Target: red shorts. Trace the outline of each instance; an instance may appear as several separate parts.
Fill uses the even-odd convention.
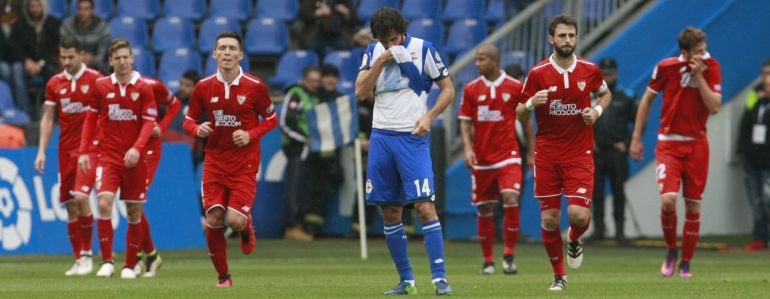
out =
[[[90,194],[95,183],[97,174],[98,156],[95,152],[89,153],[90,164],[91,168],[85,173],[80,172],[82,171],[77,170],[76,178],[70,192],[73,196],[77,195],[81,195],[86,197],[90,196]]]
[[[206,212],[213,208],[217,207],[234,211],[241,215],[250,219],[251,211],[256,196],[257,184],[257,174],[230,174],[226,175],[209,171],[204,167],[202,174],[202,196],[203,206]]]
[[[671,194],[679,194],[681,184],[683,196],[687,199],[700,200],[704,191],[708,173],[709,153],[708,139],[685,141],[659,141],[655,149],[657,170],[656,173],[660,195]]]
[[[568,200],[568,205],[575,205],[590,208],[594,182],[594,163],[592,154],[587,154],[581,158],[564,161],[557,159],[551,159],[541,158],[536,153],[535,160],[535,165],[533,173],[535,182],[534,191],[534,197],[538,198],[542,211],[550,209],[560,209],[561,205],[561,199],[562,193]]]
[[[500,198],[500,193],[505,192],[512,192],[520,195],[522,178],[521,164],[510,164],[497,169],[477,170],[473,170],[471,175],[472,189],[472,205],[479,205],[491,202],[497,202]]]
[[[78,157],[74,157],[70,156],[70,152],[59,156],[59,170],[58,174],[59,186],[59,200],[60,204],[65,204],[72,200],[74,197],[71,193],[74,188],[77,174],[79,173],[78,168]]]
[[[147,177],[147,187],[151,186],[158,166],[160,161],[161,155],[161,148],[163,148],[159,146],[157,147],[148,149],[142,157],[146,166],[147,172],[146,179]]]
[[[122,165],[119,166],[115,163],[104,163],[103,159],[99,161],[99,165],[96,171],[97,175],[97,191],[99,195],[105,193],[116,193],[119,188],[121,193],[120,199],[126,202],[131,202],[142,203],[146,201],[146,168],[144,163],[137,163],[135,167],[129,169]]]

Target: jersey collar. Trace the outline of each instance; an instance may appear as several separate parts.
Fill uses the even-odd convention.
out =
[[[81,66],[78,72],[77,71],[74,75],[69,73],[68,73],[66,69],[63,71],[65,78],[71,81],[74,79],[74,80],[78,80],[84,73],[87,67],[84,63],[81,63]]]
[[[482,74],[481,78],[484,83],[488,86],[499,87],[503,82],[504,81],[507,74],[502,70],[500,70],[500,76],[496,79],[493,81],[491,81],[487,79]]]
[[[703,55],[702,59],[707,59],[711,58],[710,54],[711,53],[707,52]],[[679,61],[685,61],[685,60],[684,56],[680,54],[678,58]]]
[[[555,54],[551,54],[550,58],[549,56],[549,61],[550,63],[559,74],[563,74],[565,71],[570,73],[573,72],[576,66],[577,62],[577,58],[575,54],[572,54],[573,63],[566,69],[562,69],[555,61],[553,58]]]
[[[241,67],[239,65],[239,72],[235,79],[231,82],[229,84],[232,85],[238,86],[241,78],[243,75],[243,71]],[[228,84],[228,83],[229,82],[225,82],[221,74],[217,68],[216,78],[219,81],[224,84]]]
[[[128,84],[129,85],[134,85],[140,79],[141,75],[136,71],[132,71],[131,79],[130,80]],[[110,74],[111,81],[113,85],[114,84],[118,83],[117,77],[116,76],[114,72],[111,76]]]

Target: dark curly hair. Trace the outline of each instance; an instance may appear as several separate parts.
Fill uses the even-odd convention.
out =
[[[403,17],[398,10],[394,9],[395,8],[385,6],[378,9],[372,16],[370,24],[371,31],[374,38],[380,40],[385,39],[390,30],[393,30],[397,33],[405,33],[408,26],[408,22]]]

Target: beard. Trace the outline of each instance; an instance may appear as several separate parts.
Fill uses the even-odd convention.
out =
[[[574,51],[574,47],[568,47],[564,46],[566,47],[554,47],[555,52],[562,58],[566,58],[572,56],[572,55]]]

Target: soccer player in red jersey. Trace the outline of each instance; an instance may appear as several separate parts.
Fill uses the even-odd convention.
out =
[[[472,204],[478,208],[477,229],[484,259],[480,274],[487,275],[494,274],[493,248],[495,236],[494,211],[496,205],[502,197],[504,217],[503,239],[504,243],[503,262],[503,270],[505,274],[513,274],[517,272],[514,257],[520,222],[519,200],[522,181],[521,156],[516,133],[516,110],[523,84],[500,69],[500,52],[493,44],[483,44],[476,50],[476,66],[481,76],[465,85],[463,93],[463,99],[459,113],[460,129],[464,145],[465,165],[472,170]],[[533,127],[531,121],[524,125],[528,145],[533,141]]]
[[[164,105],[165,109],[158,109],[162,116],[161,120],[155,123],[153,129],[152,134],[146,146],[143,157],[147,172],[147,190],[151,185],[160,160],[162,148],[161,135],[167,128],[181,108],[181,103],[171,91],[158,80],[150,77],[143,77],[141,79],[152,87],[157,106],[160,107]],[[143,277],[154,277],[162,263],[162,259],[155,249],[151,234],[149,223],[144,212],[141,221],[143,236],[141,243],[141,253],[137,258],[138,262],[134,269],[137,276],[142,270],[142,266],[145,266]]]
[[[251,220],[251,211],[256,194],[257,173],[260,165],[260,154],[259,139],[278,124],[275,109],[268,94],[267,86],[261,79],[244,72],[238,64],[243,57],[242,38],[234,32],[226,31],[219,34],[216,41],[213,57],[217,62],[217,73],[201,80],[197,83],[191,96],[189,109],[184,122],[184,130],[189,135],[202,138],[208,138],[203,166],[202,181],[203,203],[206,215],[206,238],[210,257],[218,276],[217,287],[226,288],[232,286],[226,254],[226,242],[224,234],[225,218],[230,228],[240,233],[241,241],[241,249],[244,254],[249,254],[253,251],[256,239]],[[204,113],[209,121],[198,123]]]
[[[661,221],[663,233],[668,250],[660,271],[664,277],[672,277],[678,256],[676,228],[677,219],[676,202],[681,187],[685,202],[685,221],[683,229],[681,262],[679,266],[679,277],[688,278],[692,276],[690,264],[699,235],[700,215],[700,204],[708,173],[709,148],[706,130],[706,123],[709,116],[719,112],[721,104],[721,68],[719,62],[707,52],[707,36],[702,30],[692,27],[688,27],[679,33],[678,41],[680,52],[679,57],[670,57],[659,62],[654,70],[648,87],[643,96],[637,113],[630,151],[632,158],[638,161],[642,158],[643,146],[641,135],[653,101],[657,94],[664,91],[660,123],[655,151],[658,187],[662,201],[661,208]]]
[[[549,42],[553,45],[554,53],[546,60],[533,67],[525,81],[521,101],[517,108],[517,115],[522,122],[529,120],[534,110],[537,123],[534,170],[535,187],[534,194],[541,206],[542,238],[554,272],[554,279],[549,289],[556,292],[567,288],[566,270],[563,263],[562,237],[560,232],[561,202],[562,194],[568,201],[569,225],[567,251],[567,264],[572,268],[578,268],[582,263],[583,246],[580,238],[589,227],[591,199],[593,193],[594,165],[593,157],[594,139],[592,126],[611,102],[611,94],[598,66],[573,54],[577,43],[577,23],[572,17],[561,15],[549,22]],[[596,105],[591,106],[591,92],[597,96]]]
[[[43,173],[45,167],[46,157],[45,150],[50,140],[54,123],[54,113],[58,113],[61,130],[59,142],[59,201],[66,206],[68,218],[67,230],[69,239],[76,259],[75,263],[65,274],[66,276],[81,275],[86,275],[92,272],[92,243],[93,215],[89,205],[88,198],[93,182],[80,188],[76,182],[78,149],[80,145],[81,133],[91,90],[94,85],[95,80],[102,76],[99,72],[88,68],[83,62],[83,50],[79,41],[73,37],[62,38],[59,48],[60,61],[64,70],[50,79],[46,85],[44,112],[40,125],[40,132],[38,153],[34,163],[35,168],[39,173]],[[86,194],[86,196],[75,196],[76,192]],[[93,178],[94,171],[89,172]]]
[[[81,154],[78,161],[79,168],[84,172],[95,166],[97,175],[97,192],[100,218],[97,224],[97,230],[103,254],[109,254],[96,275],[102,277],[110,277],[114,272],[114,265],[111,259],[112,243],[112,229],[110,221],[115,194],[120,188],[121,198],[126,205],[128,222],[126,241],[126,259],[120,278],[129,279],[137,278],[133,270],[143,236],[141,222],[143,211],[143,204],[146,200],[146,166],[139,160],[153,129],[157,110],[152,87],[141,79],[140,73],[133,71],[133,57],[130,44],[125,40],[116,38],[109,47],[109,61],[114,70],[112,75],[98,79],[95,83],[82,135],[80,147]],[[90,158],[85,152],[94,133],[97,122],[100,129],[99,159],[98,164],[92,165]]]

